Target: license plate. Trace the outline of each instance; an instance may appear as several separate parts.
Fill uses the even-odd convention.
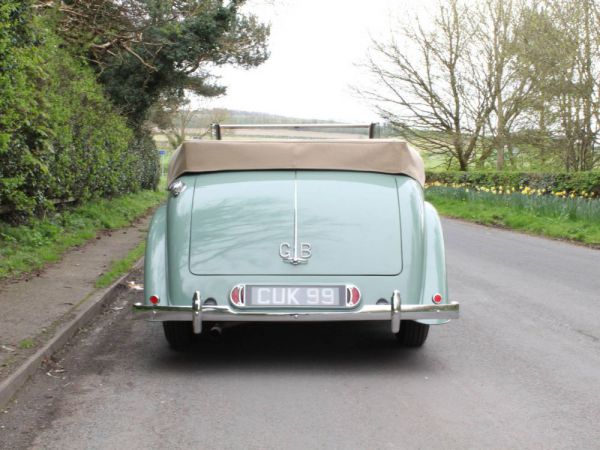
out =
[[[245,291],[246,298],[245,302],[247,307],[304,307],[327,308],[344,307],[346,303],[346,286],[272,286],[264,285],[247,285]]]

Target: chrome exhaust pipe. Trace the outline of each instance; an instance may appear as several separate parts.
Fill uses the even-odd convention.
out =
[[[217,323],[210,328],[210,332],[209,333],[212,338],[220,338],[222,335],[222,329]]]

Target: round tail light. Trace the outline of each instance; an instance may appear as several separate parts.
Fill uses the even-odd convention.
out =
[[[154,295],[152,295],[151,297],[150,295],[149,301],[154,305],[158,304],[159,302],[160,301],[158,296]]]
[[[441,294],[437,293],[432,296],[432,301],[436,304],[437,304],[441,303],[443,299]]]

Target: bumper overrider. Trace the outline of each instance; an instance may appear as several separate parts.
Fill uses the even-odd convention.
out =
[[[188,307],[148,305],[137,303],[133,304],[134,318],[153,322],[176,321],[193,321],[194,334],[202,333],[202,321],[219,322],[297,322],[342,321],[390,321],[391,331],[395,333],[399,332],[401,320],[422,320],[431,319],[440,320],[457,319],[459,315],[459,303],[453,302],[446,304],[431,304],[427,305],[419,304],[402,304],[399,291],[394,291],[391,300],[391,304],[369,305],[362,305],[353,310],[325,311],[320,310],[287,312],[264,309],[260,310],[239,310],[229,306],[202,305],[199,291],[194,294],[192,305]]]

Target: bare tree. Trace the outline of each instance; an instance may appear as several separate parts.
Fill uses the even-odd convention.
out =
[[[564,161],[566,170],[591,170],[600,159],[597,147],[598,134],[600,130],[600,37],[598,33],[600,10],[594,0],[572,0],[556,1],[552,2],[555,21],[567,39],[576,44],[576,50],[567,56],[568,70],[563,72],[562,92],[557,98],[557,110],[561,127],[560,133],[564,139],[565,150]]]
[[[479,5],[473,24],[480,44],[490,65],[491,86],[493,90],[494,108],[488,119],[487,131],[492,135],[489,145],[484,145],[478,160],[479,167],[495,152],[496,156],[496,168],[501,171],[505,165],[506,151],[512,157],[512,136],[513,128],[519,125],[518,120],[526,111],[528,107],[533,85],[532,77],[522,72],[518,64],[517,43],[516,35],[522,15],[523,2],[519,0],[483,0]]]
[[[590,170],[600,163],[598,144],[600,132],[600,7],[597,0],[480,0],[476,2],[451,0],[440,3],[434,15],[402,27],[400,32],[387,42],[375,42],[366,66],[375,79],[372,87],[358,91],[374,102],[379,112],[399,134],[429,152],[443,155],[449,166],[454,160],[463,171],[475,160],[480,168],[495,156],[495,167],[501,171],[508,161],[515,168],[517,155],[533,167],[546,167],[560,163],[565,170]]]
[[[210,124],[226,121],[229,115],[228,111],[222,108],[204,109],[194,108],[189,99],[182,103],[179,99],[163,99],[163,101],[158,103],[153,109],[150,122],[167,138],[170,146],[174,149],[178,147],[183,141],[190,138],[201,139],[207,136],[210,132]]]
[[[529,2],[517,33],[518,44],[516,48],[519,65],[523,77],[529,77],[533,83],[533,91],[529,101],[539,137],[546,136],[546,140],[538,145],[544,157],[559,161],[565,170],[590,170],[600,162],[600,153],[597,147],[600,128],[600,35],[598,31],[600,24],[600,11],[596,2],[592,0],[538,0]]]
[[[176,148],[187,138],[189,125],[196,112],[194,110],[190,105],[189,101],[182,105],[178,105],[175,111],[173,111],[170,123],[168,127],[164,132],[172,148]]]
[[[373,101],[379,113],[404,137],[419,146],[433,153],[442,155],[449,161],[456,159],[461,170],[466,170],[476,155],[479,137],[494,107],[494,94],[492,64],[478,41],[478,35],[469,16],[472,12],[460,0],[450,0],[439,5],[436,14],[427,22],[433,25],[429,28],[419,19],[414,26],[402,26],[401,39],[393,38],[388,42],[373,42],[373,50],[366,65],[375,80],[375,87],[368,89],[358,89],[360,93]]]

